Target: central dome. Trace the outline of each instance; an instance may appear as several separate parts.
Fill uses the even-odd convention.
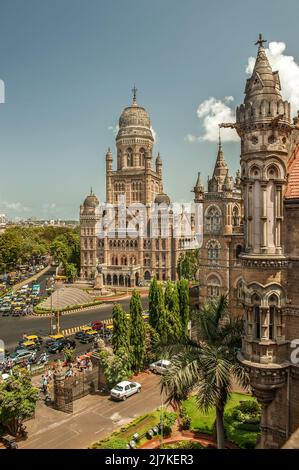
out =
[[[130,126],[139,126],[143,127],[150,128],[151,124],[148,114],[144,108],[137,105],[138,104],[133,104],[130,106],[125,108],[122,113],[119,120],[119,127],[122,128]]]
[[[132,105],[127,107],[123,110],[119,119],[119,130],[116,139],[123,137],[134,136],[139,135],[143,137],[148,137],[153,140],[151,129],[151,124],[149,116],[146,110],[142,107],[137,104],[136,100],[133,100]]]

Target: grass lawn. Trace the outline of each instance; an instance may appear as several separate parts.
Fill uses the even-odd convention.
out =
[[[216,413],[213,407],[206,415],[198,409],[196,402],[196,397],[192,396],[185,401],[183,405],[184,408],[191,419],[190,428],[193,431],[202,431],[208,434],[212,434],[213,430],[213,426],[216,418]],[[231,397],[225,408],[226,411],[234,407],[240,403],[240,401],[249,400],[255,400],[255,398],[249,395],[241,393],[232,393]]]

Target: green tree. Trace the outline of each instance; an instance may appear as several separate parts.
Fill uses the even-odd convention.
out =
[[[70,282],[74,282],[75,280],[78,276],[78,271],[76,265],[73,263],[65,263],[64,266],[65,275]]]
[[[62,350],[66,362],[68,363],[72,363],[74,360],[76,356],[75,349],[71,348],[64,348],[63,351]]]
[[[181,321],[182,329],[182,333],[185,335],[189,334],[188,333],[188,325],[190,318],[190,312],[189,289],[188,282],[186,279],[182,278],[177,282],[178,295],[179,297],[179,305]]]
[[[164,299],[162,285],[157,282],[156,276],[154,276],[151,282],[149,292],[149,322],[151,326],[155,329],[157,329],[157,325],[159,318],[160,312],[164,305]]]
[[[126,316],[126,314],[121,305],[115,304],[113,308],[112,314],[113,320],[113,328],[112,341],[113,351],[115,355],[119,355],[123,353],[123,350],[127,351],[128,355],[130,352],[130,328],[129,321]]]
[[[194,320],[194,326],[198,341],[185,341],[172,350],[172,366],[166,375],[162,377],[162,387],[166,392],[168,401],[178,405],[192,392],[196,394],[198,407],[205,413],[213,406],[216,410],[216,421],[217,443],[218,448],[224,448],[224,427],[223,418],[225,405],[229,397],[233,382],[237,382],[242,386],[248,386],[249,381],[247,373],[238,360],[236,354],[236,348],[240,345],[243,328],[242,321],[231,316],[228,310],[226,297],[222,296],[217,302],[212,302],[204,307],[196,316]]]
[[[63,236],[58,236],[60,237],[55,238],[51,245],[51,254],[55,259],[58,263],[66,264],[71,255],[71,250],[69,246],[67,245],[66,241]]]
[[[114,355],[111,357],[107,351],[101,351],[99,354],[100,362],[104,375],[107,384],[110,389],[114,387],[118,382],[128,379],[131,374],[130,366],[128,359],[127,351],[123,350],[123,355]]]
[[[167,281],[164,296],[164,300],[165,306],[167,313],[166,317],[169,324],[168,331],[169,332],[168,341],[176,342],[181,338],[182,334],[182,328],[180,316],[180,312],[178,292],[176,284],[172,284],[171,281]]]
[[[199,251],[200,250],[197,249],[193,250],[189,250],[186,252],[181,254],[181,255],[178,261],[177,270],[177,274],[178,272],[179,279],[183,277],[188,280],[190,281],[195,279],[196,274],[198,270]]]
[[[7,431],[14,436],[19,436],[21,427],[24,420],[31,417],[34,413],[39,394],[38,389],[32,385],[30,375],[26,369],[18,367],[14,367],[12,370],[12,374],[5,380],[0,382],[0,424],[9,430]]]
[[[132,358],[132,364],[133,370],[138,371],[142,370],[144,364],[145,352],[145,329],[143,317],[143,312],[141,303],[140,294],[135,290],[133,290],[131,299],[130,304],[131,326],[130,333],[130,339]]]
[[[145,361],[148,365],[158,359],[157,354],[158,348],[160,344],[161,341],[160,336],[156,330],[148,323],[146,323],[145,326]]]

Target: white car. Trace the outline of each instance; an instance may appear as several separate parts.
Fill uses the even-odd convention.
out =
[[[171,366],[171,362],[168,360],[163,359],[161,360],[160,360],[151,364],[150,365],[149,367],[152,372],[159,374],[164,374],[169,370]]]
[[[123,381],[114,386],[114,387],[110,392],[111,399],[112,398],[118,400],[125,400],[130,396],[141,391],[141,386],[138,382]]]

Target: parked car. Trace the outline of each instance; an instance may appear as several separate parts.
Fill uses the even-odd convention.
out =
[[[98,331],[93,330],[89,330],[80,338],[80,342],[84,344],[88,343],[93,342],[96,337],[98,337]]]
[[[79,331],[75,334],[75,338],[79,340],[87,334],[83,331]]]
[[[18,364],[22,362],[23,362],[24,358],[27,362],[34,362],[36,358],[36,353],[34,352],[32,352],[26,349],[20,349],[10,354],[9,358],[14,364]]]
[[[123,381],[114,386],[114,387],[110,392],[111,399],[112,398],[116,400],[125,400],[130,396],[141,391],[141,387],[140,383],[127,381]]]
[[[48,350],[51,353],[56,353],[60,352],[65,348],[70,348],[74,349],[76,346],[76,342],[73,340],[67,338],[63,338],[55,341],[51,344],[49,345]]]
[[[171,362],[168,360],[163,359],[150,364],[149,369],[153,372],[157,374],[164,374],[169,370],[171,366]]]
[[[8,302],[3,302],[1,306],[0,307],[0,311],[3,312],[10,312],[11,310],[11,304]]]
[[[92,321],[91,324],[92,329],[98,331],[103,329],[104,327],[104,326],[103,322],[99,321]]]
[[[64,344],[58,341],[54,341],[53,343],[49,345],[48,350],[48,352],[54,354],[62,351],[64,348],[65,347]]]

